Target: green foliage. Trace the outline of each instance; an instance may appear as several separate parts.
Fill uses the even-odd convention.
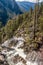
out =
[[[26,38],[26,42],[28,47],[30,45],[30,42],[32,44],[32,42],[31,41],[33,40],[31,38],[33,38],[33,36],[34,34],[33,34],[33,26],[35,21],[36,22],[36,19],[34,19],[36,16],[34,17],[35,14],[38,13],[38,19],[37,20],[38,21],[38,27],[35,28],[35,32],[36,34],[35,34],[36,36],[35,37],[37,38],[37,33],[40,34],[40,32],[43,33],[43,14],[42,13],[43,13],[43,5],[41,4],[41,6],[40,6],[40,11],[41,13],[40,14],[38,12],[36,12],[37,9],[35,10],[36,9],[32,10],[32,7],[29,12],[25,12],[24,14],[19,15],[17,17],[9,20],[9,19],[5,26],[3,28],[1,28],[2,27],[2,23],[0,22],[0,28],[1,28],[1,32],[0,32],[0,44],[3,39],[7,39],[10,38],[14,36],[14,33],[15,35],[20,35],[23,36],[24,38]],[[33,43],[33,47],[36,48],[39,46],[36,43]],[[35,23],[35,26],[37,26],[37,24]],[[36,28],[38,29],[38,31],[36,31]],[[15,34],[15,32],[18,32]],[[37,8],[37,6],[35,8]],[[38,27],[40,27],[38,28]],[[32,32],[32,34],[31,33]]]
[[[40,21],[40,26],[39,24],[40,28],[40,31],[43,32],[43,18],[41,16]]]
[[[23,17],[24,16],[20,15],[16,18],[18,19],[13,19],[8,21],[5,27],[5,32],[8,38],[11,38],[14,34],[14,33],[19,26],[19,24],[20,26],[23,21]]]
[[[7,25],[5,27],[5,32],[8,37],[8,38],[12,37],[14,30],[16,26],[15,27],[15,22],[13,20],[9,20],[7,23]]]

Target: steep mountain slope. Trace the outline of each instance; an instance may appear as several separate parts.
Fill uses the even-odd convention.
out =
[[[14,17],[11,21],[11,19],[7,22],[6,27],[5,25],[2,29],[1,27],[0,34],[0,65],[21,65],[19,64],[24,65],[43,65],[43,3],[41,3],[40,9],[39,11],[39,8],[37,12],[36,9],[29,12],[27,12],[23,14],[19,15],[14,19]],[[36,21],[36,17],[34,15],[34,13],[36,13],[38,17],[37,20],[37,24]],[[34,34],[34,28],[35,30],[35,39],[33,38]],[[5,58],[5,60],[2,59]],[[35,27],[34,25],[35,22]],[[35,19],[33,18],[35,17]],[[7,63],[9,64],[6,64]]]
[[[22,13],[19,7],[15,1],[16,0],[0,0],[0,22],[1,20],[4,24],[8,18],[12,18],[12,16],[16,15],[14,14],[18,14]]]
[[[9,19],[5,27],[2,29],[2,32],[3,32],[2,36],[3,36],[3,41],[5,41],[6,39],[10,38],[15,35],[18,37],[18,36],[21,36],[24,37],[26,39],[26,41],[28,41],[29,42],[30,41],[30,38],[32,40],[34,36],[34,17],[36,17],[34,16],[34,10],[30,11],[30,12],[26,12],[26,13],[17,16],[16,18],[13,17],[13,19],[10,19],[10,20]],[[37,30],[35,34],[36,35],[36,37],[39,36],[41,32],[43,34],[43,8],[42,7],[43,7],[43,5],[42,4],[39,11],[40,13],[38,13],[38,16],[40,16],[38,17],[38,24],[35,24],[35,25],[38,25],[38,28],[37,27],[35,27],[35,30]],[[36,21],[35,22],[36,23]],[[3,30],[3,29],[5,29]],[[3,34],[5,34],[3,35]],[[1,34],[1,33],[0,33]],[[38,34],[39,34],[39,35]],[[0,36],[1,37],[1,36]],[[38,39],[37,40],[38,40]]]
[[[17,3],[22,11],[29,11],[31,7],[34,8],[35,3],[30,2],[26,1],[19,2],[19,0]]]

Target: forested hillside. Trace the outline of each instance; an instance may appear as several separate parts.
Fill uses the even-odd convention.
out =
[[[0,44],[6,40],[13,37],[14,36],[18,36],[16,37],[23,36],[21,37],[25,38],[26,42],[25,43],[27,44],[24,44],[31,48],[36,50],[36,49],[40,47],[39,44],[40,46],[40,42],[42,46],[43,40],[43,4],[42,2],[39,6],[39,9],[38,6],[39,5],[35,5],[34,11],[31,7],[30,10],[30,11],[25,13],[12,18],[13,19],[8,20],[8,21],[5,26],[2,26],[2,23],[0,21]]]
[[[5,25],[6,22],[14,16],[18,15],[16,14],[21,14],[22,13],[18,5],[15,0],[6,0],[8,1],[4,0],[0,0],[0,21]]]

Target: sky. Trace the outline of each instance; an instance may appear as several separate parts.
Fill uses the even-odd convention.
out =
[[[34,2],[34,3],[38,0],[15,0],[18,1],[25,1]],[[42,1],[43,1],[43,0],[39,0]]]

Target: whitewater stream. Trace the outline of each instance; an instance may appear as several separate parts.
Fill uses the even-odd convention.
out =
[[[33,62],[26,59],[27,55],[25,54],[23,49],[20,48],[21,45],[23,45],[25,40],[23,39],[25,38],[20,37],[16,38],[18,37],[13,37],[13,38],[6,41],[2,44],[2,47],[4,47],[8,48],[10,43],[15,40],[16,41],[18,41],[16,45],[17,46],[11,46],[11,49],[13,49],[8,51],[7,49],[3,49],[2,54],[5,54],[6,56],[7,61],[9,65],[38,65],[36,61]],[[13,62],[13,57],[14,59],[16,55],[20,56],[26,63],[21,62],[23,61],[19,61],[18,60],[20,59],[17,60],[18,59],[14,60]],[[16,60],[18,61],[18,62],[14,63]]]

